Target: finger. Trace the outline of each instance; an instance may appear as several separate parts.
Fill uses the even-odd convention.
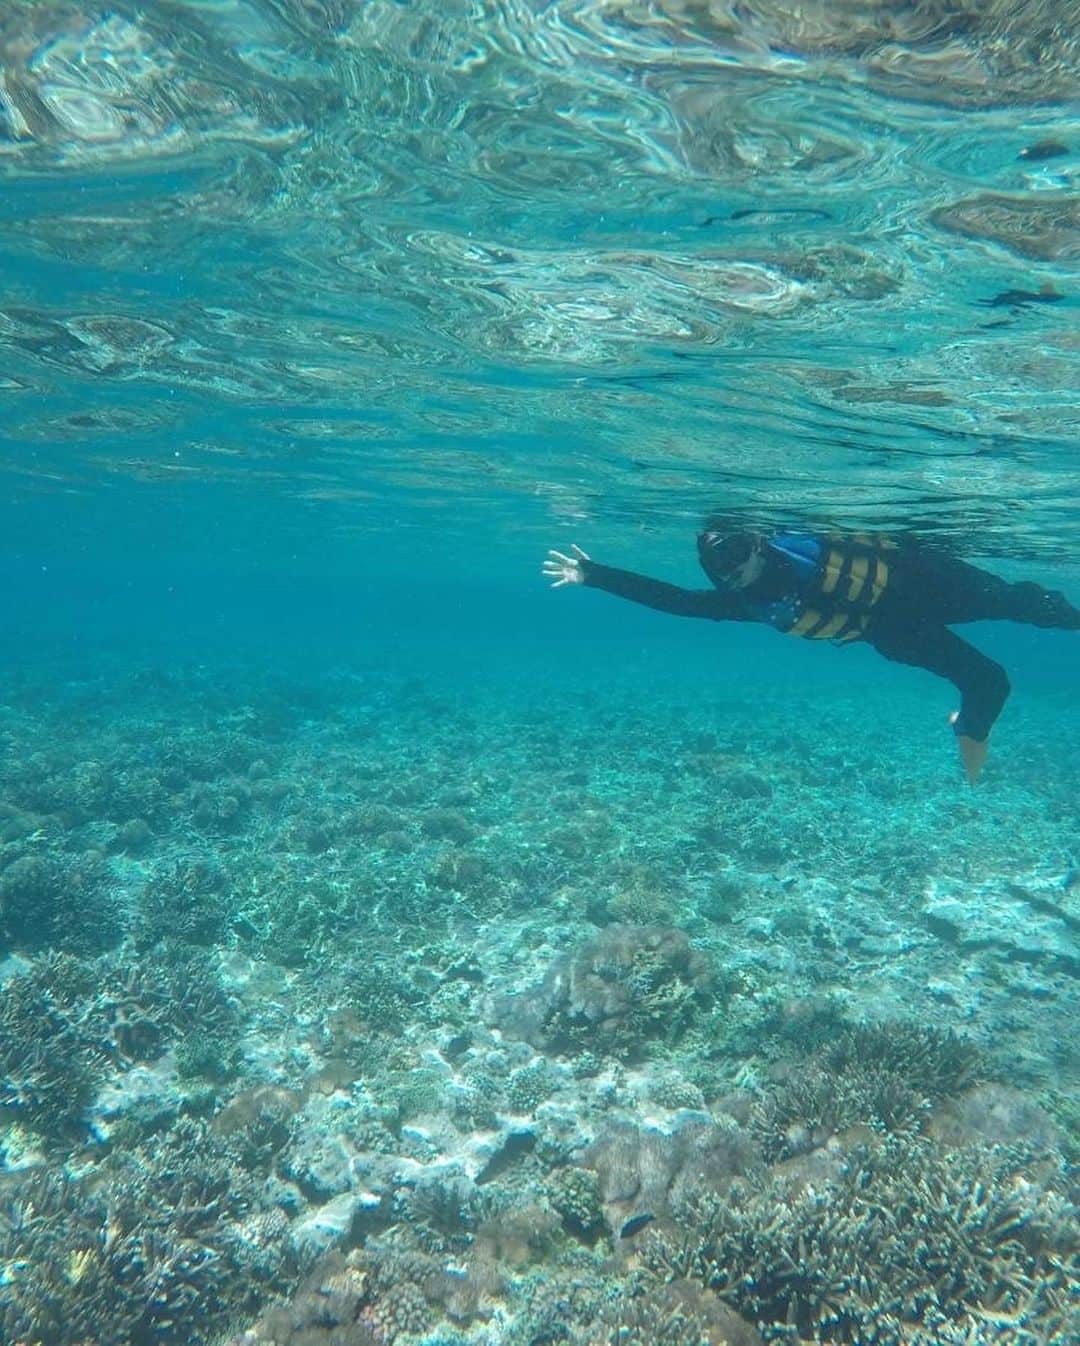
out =
[[[557,580],[549,587],[555,588],[562,587],[570,582],[565,578]]]
[[[551,558],[559,562],[566,564],[572,563],[574,558],[573,558],[551,548],[548,553],[549,558]]]
[[[572,550],[576,558],[588,560],[589,558],[586,552],[576,544],[571,544]]]

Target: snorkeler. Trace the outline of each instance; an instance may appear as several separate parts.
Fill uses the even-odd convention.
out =
[[[986,759],[989,733],[1011,690],[1005,669],[947,629],[953,624],[984,620],[1010,620],[1047,628],[1080,629],[1080,613],[1062,594],[1029,582],[1008,583],[997,576],[910,539],[897,540],[874,534],[749,533],[705,531],[698,536],[699,560],[715,589],[689,590],[594,562],[575,544],[571,556],[551,549],[542,569],[556,587],[581,583],[675,615],[764,623],[787,635],[844,644],[864,640],[889,660],[920,667],[952,682],[960,692],[962,706],[951,717],[968,782],[976,784]]]

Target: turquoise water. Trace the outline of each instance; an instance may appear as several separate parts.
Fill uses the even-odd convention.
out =
[[[482,1346],[748,1346],[763,1341],[1032,1346],[1076,1341],[1077,1263],[1080,647],[1076,632],[983,622],[963,634],[1008,669],[1013,688],[978,787],[966,785],[946,719],[957,699],[947,682],[874,653],[783,639],[762,625],[681,621],[588,589],[549,590],[539,571],[548,547],[704,590],[694,539],[709,516],[737,529],[910,534],[1014,581],[1033,580],[1080,602],[1077,314],[1080,28],[1067,5],[935,4],[281,0],[7,1],[0,11],[0,612],[7,635],[0,718],[0,1339],[25,1346]]]

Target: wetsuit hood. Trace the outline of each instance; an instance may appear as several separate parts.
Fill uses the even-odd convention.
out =
[[[700,563],[711,581],[719,587],[727,589],[742,589],[747,582],[738,572],[762,549],[764,541],[762,535],[748,532],[724,533],[705,531],[698,535],[697,543]]]

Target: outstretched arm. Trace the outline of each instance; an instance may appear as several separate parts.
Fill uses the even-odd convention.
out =
[[[689,590],[628,571],[596,563],[575,545],[570,556],[551,550],[542,572],[553,579],[553,588],[576,583],[594,587],[652,608],[676,615],[699,617],[717,620],[753,620],[753,615],[736,594],[728,595],[719,590]]]

